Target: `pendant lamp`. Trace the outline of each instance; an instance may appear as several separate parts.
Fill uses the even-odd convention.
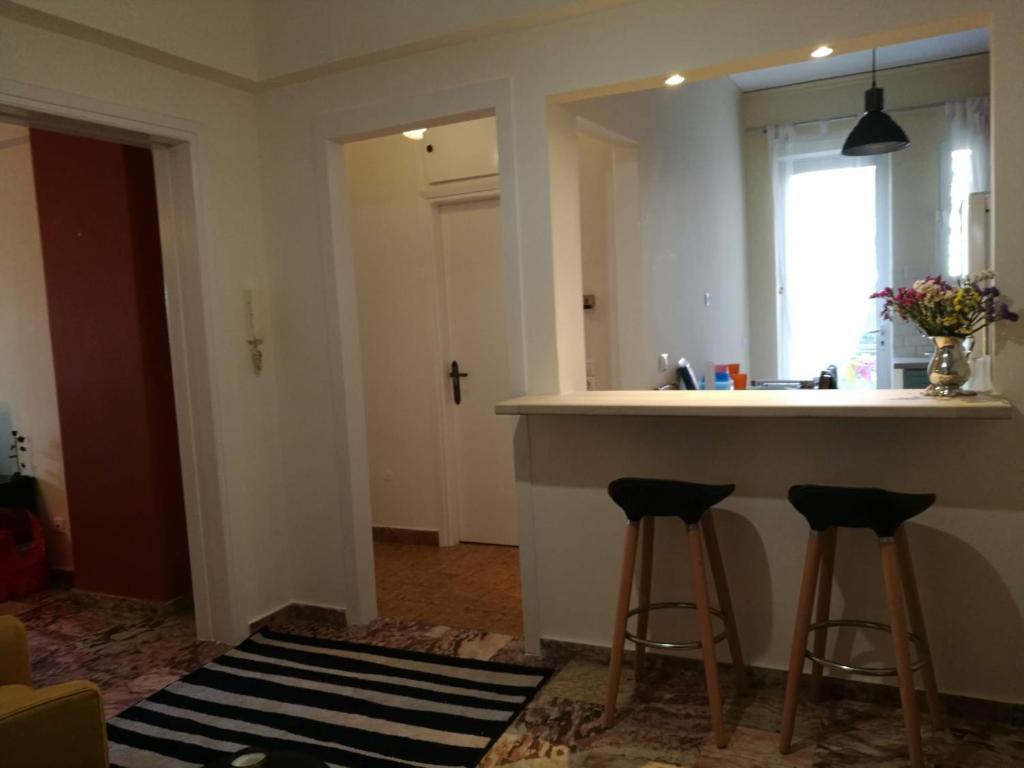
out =
[[[910,141],[903,129],[884,111],[884,90],[876,86],[875,77],[876,70],[875,49],[872,53],[872,87],[865,91],[865,112],[848,136],[842,148],[842,154],[849,156],[866,156],[884,154],[906,149],[910,146]]]

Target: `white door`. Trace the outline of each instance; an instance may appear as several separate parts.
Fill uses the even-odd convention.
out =
[[[454,480],[450,501],[453,509],[452,519],[459,541],[509,545],[518,545],[513,459],[513,418],[495,416],[494,405],[510,395],[506,333],[506,308],[498,199],[444,205],[439,208],[441,243],[447,311],[448,358],[443,361],[447,387],[448,423],[451,429],[448,456]],[[453,362],[463,375],[452,377]]]

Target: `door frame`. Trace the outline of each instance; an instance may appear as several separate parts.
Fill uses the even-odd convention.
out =
[[[450,386],[442,385],[439,392],[438,404],[441,422],[440,443],[443,479],[442,488],[442,517],[440,523],[439,537],[441,546],[451,546],[460,542],[462,535],[462,513],[459,489],[461,474],[458,455],[458,443],[454,409],[450,400]],[[446,275],[444,260],[444,247],[440,216],[443,208],[464,203],[494,200],[498,200],[500,213],[500,187],[496,184],[492,187],[469,193],[455,194],[426,198],[431,208],[435,290],[435,333],[443,361],[454,359],[451,346]],[[509,482],[514,484],[514,477],[510,477]]]
[[[203,202],[207,175],[205,127],[197,122],[0,78],[0,117],[25,126],[72,133],[98,139],[146,147],[153,152],[166,298],[169,342],[197,634],[199,638],[234,643],[248,635],[248,619],[241,613],[230,522],[226,510],[227,494],[223,471],[222,416],[214,363],[219,357],[219,335],[210,322],[219,315],[218,284]]]
[[[601,142],[610,148],[612,159],[612,173],[607,204],[609,214],[606,227],[608,284],[605,304],[608,310],[610,379],[602,389],[638,389],[646,386],[642,378],[635,381],[637,371],[644,372],[648,353],[642,344],[637,350],[621,343],[621,339],[646,338],[642,327],[643,317],[635,314],[631,316],[621,311],[623,305],[645,306],[642,289],[633,266],[625,255],[639,251],[640,245],[638,163],[638,143],[626,136],[581,116],[575,116],[576,132]],[[622,294],[627,294],[633,301],[622,301]]]
[[[330,362],[337,490],[343,535],[337,546],[348,615],[353,623],[366,623],[377,616],[374,570],[369,472],[353,251],[349,223],[343,143],[423,127],[488,116],[496,117],[499,154],[499,177],[508,320],[510,385],[513,393],[525,393],[526,365],[515,153],[516,149],[512,123],[512,87],[508,77],[434,91],[411,90],[380,102],[323,114],[314,122],[312,140],[318,175],[317,188],[321,227],[322,281],[329,324],[327,352]],[[531,496],[520,481],[516,483],[521,543],[519,550],[526,649],[531,652],[539,651],[539,598]]]

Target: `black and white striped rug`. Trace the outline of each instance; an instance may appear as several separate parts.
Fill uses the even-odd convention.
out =
[[[284,634],[264,629],[224,655],[108,721],[111,765],[116,768],[176,768],[204,765],[249,746],[303,752],[342,768],[374,768],[474,766],[548,678],[547,670]]]

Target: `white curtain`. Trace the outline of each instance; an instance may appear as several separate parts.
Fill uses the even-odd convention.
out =
[[[841,387],[872,387],[877,385],[878,361],[869,333],[879,327],[875,304],[867,297],[879,287],[879,279],[888,273],[888,158],[843,156],[839,150],[854,121],[828,121],[805,126],[777,125],[767,130],[773,179],[775,248],[778,288],[778,354],[780,378],[811,379],[829,364],[838,366]]]
[[[945,257],[942,261],[948,273],[954,276],[965,274],[968,268],[965,241],[966,222],[964,218],[967,196],[972,193],[990,191],[990,139],[989,98],[984,96],[946,103],[947,148],[941,153],[942,169],[941,177],[943,188],[940,195],[942,203],[942,236],[938,241],[944,245]]]

